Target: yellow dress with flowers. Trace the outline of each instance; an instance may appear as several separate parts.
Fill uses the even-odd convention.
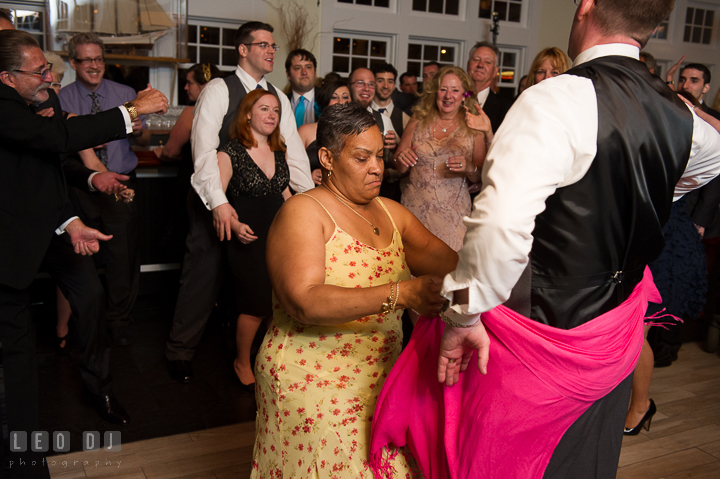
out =
[[[377,397],[391,368],[400,354],[402,345],[401,310],[364,317],[348,323],[328,326],[314,326],[300,323],[287,314],[277,300],[273,298],[274,313],[272,326],[266,335],[255,364],[257,413],[255,446],[251,477],[256,479],[373,478],[368,465],[370,431]],[[388,248],[376,249],[362,243],[340,229],[330,214],[336,228],[326,246],[325,283],[348,288],[370,287],[410,279],[400,235],[394,223],[392,240]],[[414,477],[402,453],[394,458],[395,478]]]

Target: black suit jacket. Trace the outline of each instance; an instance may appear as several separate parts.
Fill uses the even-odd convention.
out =
[[[504,119],[512,103],[499,96],[499,95],[490,90],[487,98],[483,107],[483,110],[490,119],[493,133],[495,133]]]
[[[126,136],[124,119],[120,110],[116,108],[94,115],[80,116],[65,120],[62,116],[55,93],[49,89],[51,103],[55,109],[55,116],[48,118],[37,115],[15,90],[0,83],[0,162],[3,173],[0,177],[0,277],[0,284],[23,290],[30,284],[42,261],[55,229],[72,214],[67,198],[65,182],[61,168],[61,155],[88,148]]]

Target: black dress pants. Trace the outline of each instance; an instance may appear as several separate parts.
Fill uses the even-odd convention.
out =
[[[200,340],[217,298],[222,281],[223,272],[221,267],[222,249],[212,222],[212,212],[207,209],[195,191],[191,189],[187,199],[189,227],[179,289],[170,336],[166,346],[166,359],[190,361]]]

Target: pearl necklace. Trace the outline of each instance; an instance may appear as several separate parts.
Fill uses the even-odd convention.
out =
[[[455,119],[452,119],[451,123],[447,127],[443,128],[438,124],[439,117],[436,117],[435,119],[435,123],[436,123],[443,133],[447,133],[448,129],[449,129],[454,125],[455,121]],[[447,120],[442,120],[445,121]],[[434,126],[433,129],[434,131]]]

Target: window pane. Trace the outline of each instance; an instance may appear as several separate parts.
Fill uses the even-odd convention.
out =
[[[440,52],[440,62],[454,63],[455,57],[455,48],[453,47],[441,47]]]
[[[369,41],[365,40],[353,39],[352,55],[359,55],[368,56],[369,52]]]
[[[371,59],[369,68],[372,68],[373,66],[385,63],[385,60],[383,59]]]
[[[694,43],[701,43],[702,32],[702,28],[698,27],[693,27],[692,39],[691,42]]]
[[[692,24],[692,22],[694,14],[694,8],[687,8],[686,15],[685,23],[688,24]]]
[[[437,61],[438,57],[439,47],[434,45],[425,45],[424,48],[423,60]]]
[[[220,30],[218,27],[214,27],[200,26],[200,43],[205,44],[216,45],[220,45]]]
[[[206,47],[200,47],[200,56],[199,63],[212,63],[216,65],[220,63],[219,53],[220,53],[218,48]]]
[[[509,5],[508,21],[511,22],[518,22],[518,24],[521,20],[521,4],[516,4],[514,3]]]
[[[444,1],[442,0],[429,0],[429,6],[428,11],[432,13],[443,13],[443,5]]]
[[[358,5],[363,5],[372,6],[372,0],[356,0],[356,2],[354,2]]]
[[[348,3],[352,4],[353,2],[353,0],[338,0],[339,3]]]
[[[420,59],[422,58],[421,53],[422,55],[422,45],[418,44],[408,44],[408,59]]]
[[[712,30],[708,28],[705,28],[703,32],[702,43],[703,44],[710,44],[711,40],[712,32]]]
[[[713,24],[714,16],[714,11],[710,10],[709,9],[706,13],[705,20],[705,26],[708,27],[712,28]]]
[[[333,53],[338,54],[350,54],[350,39],[346,38],[339,38],[335,37],[333,44]]]
[[[459,0],[446,0],[446,2],[445,13],[451,15],[458,15],[459,11]]]
[[[375,0],[375,6],[378,7],[382,7],[389,8],[389,0]]]
[[[516,65],[516,54],[514,53],[507,53],[507,52],[503,54],[502,66],[505,67],[515,67]]]
[[[412,9],[415,11],[422,11],[422,12],[426,11],[427,0],[413,0],[413,4]]]
[[[387,42],[373,40],[371,43],[371,51],[370,56],[375,57],[379,57],[386,58]]]
[[[507,2],[497,1],[496,0],[494,11],[498,12],[499,18],[501,20],[507,20]]]
[[[685,26],[684,31],[683,41],[686,42],[690,42],[692,27],[688,26]]]
[[[492,5],[492,1],[490,0],[480,0],[479,18],[487,18],[487,19],[491,18]]]
[[[501,71],[500,78],[500,82],[503,83],[513,83],[515,78],[515,70],[505,69]]]
[[[654,36],[654,38],[663,39],[667,39],[667,24],[661,24],[658,28]]]
[[[694,24],[697,25],[703,25],[703,18],[705,10],[701,9],[696,9],[695,11]]]
[[[188,25],[188,43],[197,43],[197,26],[195,25]]]
[[[223,40],[222,44],[225,46],[230,46],[234,47],[234,38],[236,31],[236,30],[228,28],[223,28],[222,31],[222,36]]]
[[[410,61],[408,62],[407,63],[407,72],[411,75],[415,75],[413,76],[420,77],[421,75],[421,71],[420,62],[414,62]]]
[[[333,56],[333,62],[332,71],[340,73],[349,73],[349,57]]]
[[[222,48],[222,65],[227,66],[233,66],[237,65],[238,61],[238,51],[233,48],[227,49],[229,48]]]
[[[358,68],[367,67],[368,67],[368,60],[367,58],[359,57],[353,57],[352,60],[351,64],[352,70],[354,70]]]
[[[190,61],[190,63],[197,63],[197,47],[193,45],[188,45],[188,57]]]

